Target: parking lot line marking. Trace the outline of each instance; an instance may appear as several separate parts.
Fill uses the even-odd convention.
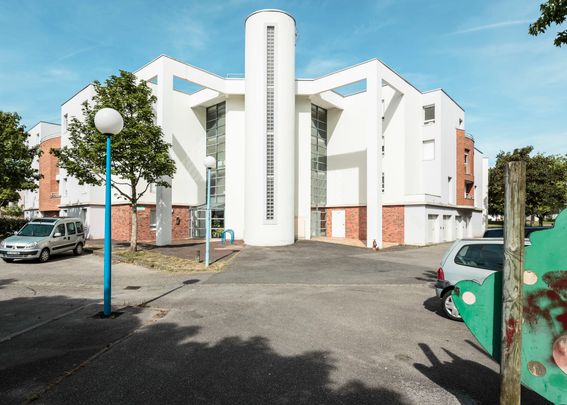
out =
[[[0,343],[11,340],[12,339],[23,334],[52,322],[60,319],[68,315],[72,314],[90,306],[99,304],[101,303],[90,303],[69,311],[52,318],[46,320],[37,324],[31,326],[20,331],[11,334],[1,339],[0,338]]]

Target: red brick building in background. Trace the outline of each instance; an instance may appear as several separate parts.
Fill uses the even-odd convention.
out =
[[[49,138],[40,143],[41,156],[39,158],[39,171],[43,176],[39,181],[39,210],[43,217],[53,217],[59,215],[59,207],[60,201],[58,176],[59,174],[58,159],[49,151],[53,148],[61,148],[61,137],[58,135],[51,138]]]
[[[474,188],[475,184],[474,171],[474,140],[466,135],[465,130],[457,129],[456,138],[457,136],[456,171],[456,196],[457,205],[470,206],[474,206]]]
[[[42,176],[39,181],[37,189],[22,192],[20,203],[24,212],[25,218],[29,219],[37,217],[50,217],[59,215],[59,206],[60,202],[59,189],[59,170],[57,158],[50,153],[51,148],[57,148],[61,147],[61,136],[60,125],[41,121],[29,130],[27,142],[29,146],[38,146],[41,152],[40,157],[35,159],[32,165]]]

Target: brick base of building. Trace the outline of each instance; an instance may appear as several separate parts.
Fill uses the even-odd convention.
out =
[[[367,220],[366,211],[366,206],[360,206],[358,207],[335,207],[326,209],[326,232],[327,237],[332,237],[332,211],[345,211],[345,238],[366,241],[366,224]]]
[[[367,235],[367,206],[359,206],[357,207],[334,207],[326,209],[326,237],[332,237],[332,211],[345,211],[345,238],[366,241]],[[404,205],[396,206],[382,206],[382,236],[383,242],[400,244],[404,244]]]
[[[132,222],[131,221],[131,207],[128,205],[112,205],[112,239],[117,240],[130,240]],[[172,216],[172,239],[176,240],[189,238],[189,223],[190,219],[189,214],[189,207],[185,206],[174,206]],[[150,218],[151,210],[155,209],[155,205],[139,205],[137,212],[137,232],[139,241],[156,241],[156,231],[150,227]]]
[[[382,206],[382,241],[388,243],[404,244],[404,205],[398,205],[396,206]]]

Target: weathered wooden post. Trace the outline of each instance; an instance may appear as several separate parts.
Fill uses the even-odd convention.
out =
[[[504,262],[502,288],[502,329],[500,373],[500,405],[519,405],[521,398],[521,358],[522,348],[521,344],[523,311],[522,296],[522,285],[524,262],[524,244],[526,184],[526,163],[520,161],[508,162],[506,167],[505,186],[504,248]]]

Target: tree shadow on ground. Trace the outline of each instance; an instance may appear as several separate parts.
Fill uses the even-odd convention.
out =
[[[4,404],[28,402],[36,393],[41,391],[74,368],[112,343],[138,328],[140,323],[136,315],[142,308],[128,308],[128,314],[111,321],[94,320],[93,316],[102,309],[97,300],[67,297],[62,295],[54,296],[33,295],[28,297],[19,297],[0,301],[0,403]]]
[[[198,341],[197,327],[158,322],[144,327],[125,342],[98,359],[92,366],[69,378],[41,399],[47,402],[58,402],[70,398],[80,398],[82,403],[102,403],[120,400],[127,403],[240,404],[404,404],[409,402],[399,393],[382,387],[369,387],[359,380],[350,380],[343,384],[334,383],[331,377],[337,366],[332,353],[324,351],[310,351],[298,354],[279,354],[272,348],[268,339],[260,336],[245,338],[237,336],[224,337],[214,342]]]
[[[442,361],[427,344],[420,343],[419,346],[430,362],[430,366],[418,363],[414,363],[415,368],[432,381],[454,395],[463,404],[472,404],[476,403],[487,404],[496,404],[499,400],[499,389],[500,379],[499,374],[487,367],[476,362],[462,358],[443,347],[444,353],[449,356],[450,361]],[[534,392],[522,386],[522,405],[541,404],[551,404]],[[483,353],[482,349],[468,340],[467,342]]]
[[[102,309],[97,300],[78,299],[64,296],[31,296],[0,301],[0,313],[15,313],[22,321],[28,316],[33,318],[32,324],[12,324],[21,332],[0,342],[0,402],[6,404],[33,401],[44,403],[104,403],[303,404],[404,404],[408,402],[402,394],[386,388],[369,386],[357,379],[335,382],[332,378],[338,363],[331,352],[311,351],[301,353],[278,353],[272,348],[268,339],[260,336],[248,337],[217,335],[217,330],[205,337],[200,335],[201,326],[166,322],[167,310],[155,308],[129,307],[123,309],[123,314],[115,319],[97,319],[94,315]],[[47,307],[52,310],[49,314],[36,310]]]

